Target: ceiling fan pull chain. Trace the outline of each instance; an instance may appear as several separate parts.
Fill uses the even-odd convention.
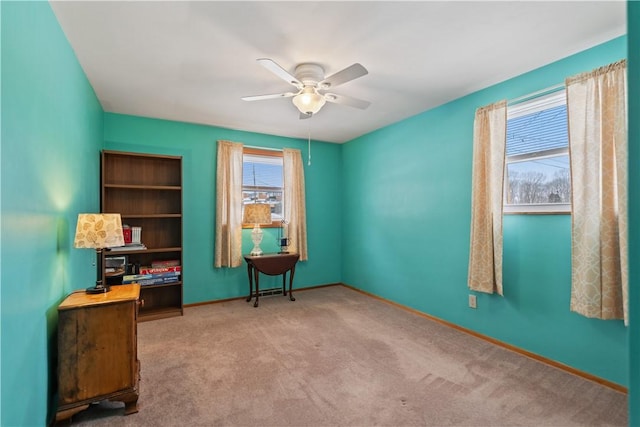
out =
[[[311,153],[310,136],[310,128],[309,126],[308,135],[308,166],[311,166]]]

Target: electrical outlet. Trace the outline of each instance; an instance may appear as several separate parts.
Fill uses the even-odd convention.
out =
[[[477,308],[476,297],[476,295],[472,295],[470,294],[468,298],[469,307],[474,309]]]

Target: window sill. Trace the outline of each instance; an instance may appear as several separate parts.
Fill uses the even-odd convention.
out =
[[[275,221],[271,223],[273,224],[265,225],[261,225],[260,227],[264,229],[265,228],[278,228],[282,226],[281,221]],[[245,229],[253,229],[255,225],[251,224],[242,224],[242,228]]]
[[[571,215],[571,204],[523,204],[519,205],[503,205],[503,214],[513,215],[511,214],[532,215]]]

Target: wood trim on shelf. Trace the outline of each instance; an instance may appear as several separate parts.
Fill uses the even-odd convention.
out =
[[[152,253],[175,252],[181,252],[183,248],[179,247],[170,247],[168,248],[150,248],[138,250],[114,251],[105,251],[105,256],[116,256],[130,254]]]
[[[129,189],[150,190],[173,191],[181,191],[183,186],[173,186],[155,185],[151,185],[117,184],[104,184],[104,188],[115,189]]]
[[[101,152],[110,155],[118,155],[126,157],[144,157],[146,158],[151,157],[155,158],[166,159],[181,160],[183,156],[168,155],[160,154],[144,153],[123,151],[113,150],[106,150],[106,149]]]
[[[151,219],[155,218],[159,219],[166,218],[181,218],[182,214],[177,213],[174,213],[170,214],[121,214],[121,218],[126,219],[147,218]]]
[[[161,288],[166,287],[181,286],[183,285],[182,281],[175,281],[177,282],[166,283],[162,283],[150,285],[142,285],[141,288],[142,290],[147,289]]]
[[[178,317],[183,315],[183,309],[175,307],[167,307],[165,308],[161,308],[150,310],[145,310],[141,309],[140,314],[138,318],[138,322],[141,322],[154,320],[172,317]]]

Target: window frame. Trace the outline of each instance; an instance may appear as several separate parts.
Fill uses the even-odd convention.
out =
[[[243,147],[243,168],[245,155],[251,155],[265,157],[270,157],[279,158],[283,160],[283,152],[280,150],[276,150],[264,149],[248,147]],[[272,220],[272,223],[267,225],[261,225],[261,228],[274,228],[281,227],[281,220]],[[242,223],[242,229],[249,229],[254,227],[254,224]],[[283,185],[281,189],[282,193],[282,201],[284,206],[284,175],[283,178]],[[242,190],[244,193],[244,185],[242,185]],[[284,164],[283,167],[283,176],[284,174]],[[244,207],[244,201],[243,204]]]
[[[549,215],[564,214],[571,214],[572,203],[546,203],[524,204],[507,204],[509,178],[508,171],[509,164],[534,160],[555,157],[562,155],[570,156],[569,145],[567,141],[567,147],[561,148],[556,148],[523,154],[518,154],[506,156],[507,148],[505,145],[504,181],[503,184],[503,214],[545,214]],[[552,108],[562,105],[566,105],[566,90],[563,86],[561,89],[546,94],[538,95],[533,98],[525,99],[518,103],[507,107],[507,130],[509,120],[515,118]]]

